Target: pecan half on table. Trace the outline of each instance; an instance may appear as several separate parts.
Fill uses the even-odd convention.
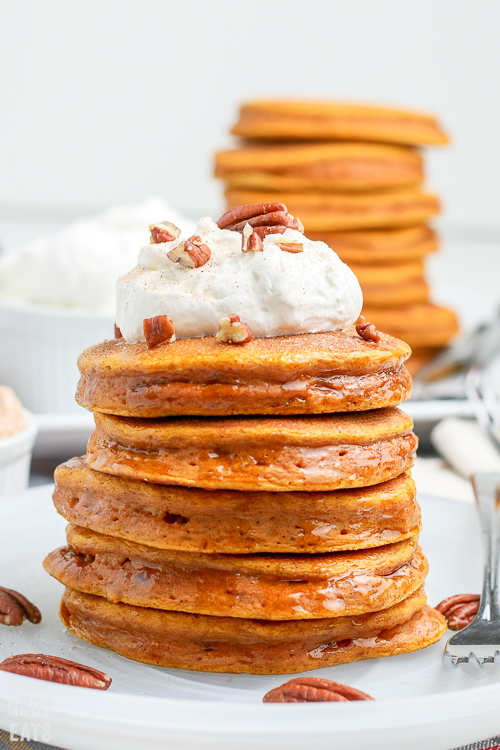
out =
[[[108,689],[112,681],[108,675],[90,667],[58,657],[39,654],[20,654],[8,658],[0,663],[0,670],[37,679],[75,686],[104,690]]]
[[[17,591],[0,586],[0,623],[9,626],[18,626],[22,624],[25,619],[35,624],[40,623],[42,618],[41,614],[38,608],[25,597]]]
[[[374,700],[371,696],[356,689],[330,680],[311,677],[302,677],[293,679],[270,691],[263,697],[263,702],[308,702],[341,701]]]
[[[438,604],[435,609],[441,613],[445,618],[450,629],[457,631],[462,629],[468,625],[474,620],[479,608],[480,596],[476,594],[460,594],[449,597]]]

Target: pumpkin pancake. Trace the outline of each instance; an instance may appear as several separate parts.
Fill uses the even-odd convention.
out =
[[[70,460],[57,468],[55,474],[56,487],[53,498],[57,510],[70,522],[97,532],[158,548],[190,551],[240,553],[269,552],[316,553],[340,550],[371,548],[402,540],[418,533],[420,529],[420,509],[416,500],[415,485],[408,471],[394,479],[372,487],[332,492],[252,492],[225,490],[212,491],[134,481],[93,471],[85,463],[85,457]]]
[[[363,310],[363,315],[378,327],[388,331],[393,335],[404,337],[411,347],[417,349],[424,349],[445,346],[459,330],[458,320],[454,312],[446,308],[427,302],[398,308],[390,308],[386,309],[366,305]]]
[[[366,410],[398,404],[411,396],[411,380],[403,364],[412,352],[407,344],[381,333],[379,342],[364,341],[352,326],[349,330],[253,339],[250,343],[237,347],[222,344],[215,337],[185,338],[149,350],[145,343],[128,344],[122,339],[106,341],[88,348],[79,357],[80,380],[76,396],[78,403],[87,408],[123,416],[156,417],[180,415],[292,414]]]
[[[310,231],[319,232],[328,232],[338,230],[347,230],[410,226],[427,221],[433,215],[439,213],[440,207],[437,196],[414,189],[390,190],[359,194],[353,193],[293,193],[228,189],[225,194],[228,209],[242,205],[278,201],[286,204],[291,214],[300,217],[308,235]]]
[[[410,263],[422,260],[424,256],[437,250],[438,244],[436,233],[429,226],[422,225],[400,229],[372,230],[328,233],[308,232],[308,237],[313,240],[323,241],[331,247],[346,264],[365,265],[371,266],[381,264]]]
[[[428,568],[427,561],[417,544],[417,537],[374,549],[309,555],[257,554],[247,555],[209,554],[156,549],[113,537],[101,535],[84,528],[70,525],[66,528],[68,545],[49,554],[44,563],[46,570],[63,584],[84,592],[133,605],[210,615],[277,620],[318,618],[360,614],[385,609],[406,598],[423,584]]]
[[[414,350],[407,365],[410,372],[413,377],[424,367],[428,364],[443,350],[440,346],[436,348],[423,348]]]
[[[398,146],[363,143],[321,143],[309,144],[250,146],[217,153],[215,157],[215,176],[223,179],[227,187],[237,189],[274,190],[287,192],[330,191],[336,192],[367,191],[398,187],[414,187],[423,181],[423,160],[419,153],[411,148]]]
[[[434,116],[425,113],[368,105],[322,101],[280,100],[257,100],[244,105],[240,109],[239,121],[231,130],[232,134],[250,139],[277,140],[320,140],[324,139],[349,140],[417,145],[442,145],[448,143],[448,138]]]
[[[440,613],[425,604],[425,593],[420,589],[402,602],[388,609],[364,615],[305,621],[268,621],[197,615],[137,607],[120,603],[112,603],[101,597],[84,594],[66,587],[61,604],[60,615],[65,626],[79,637],[98,646],[112,650],[130,659],[160,666],[225,673],[281,674],[298,672],[360,660],[414,651],[436,642],[446,631],[446,621]]]
[[[351,264],[351,269],[357,277],[363,292],[364,305],[368,307],[398,307],[427,301],[429,293],[429,288],[424,278],[424,267],[422,262],[417,261],[412,263],[403,263],[392,265],[357,265]]]
[[[412,431],[412,419],[396,407],[365,412],[295,417],[257,417],[136,419],[94,412],[96,427],[88,443],[86,463],[92,468],[103,473],[162,484],[182,485],[217,490],[222,489],[283,491],[288,490],[324,491],[372,485],[394,478],[412,466],[418,440]]]

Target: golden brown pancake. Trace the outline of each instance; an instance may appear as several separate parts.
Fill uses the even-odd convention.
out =
[[[390,308],[386,309],[364,305],[363,315],[377,327],[389,331],[392,335],[404,337],[411,347],[417,349],[439,347],[446,345],[459,330],[458,320],[454,312],[446,308],[428,302],[397,308]]]
[[[119,603],[111,603],[103,598],[80,593],[67,587],[62,600],[60,614],[62,621],[75,635],[101,647],[110,649],[128,658],[154,665],[212,672],[271,674],[294,673],[359,660],[408,652],[423,648],[439,640],[446,630],[446,621],[440,613],[425,604],[425,595],[421,589],[407,599],[391,608],[373,614],[304,621],[265,621],[197,615],[136,607]]]
[[[307,234],[311,232],[326,232],[346,230],[404,227],[426,222],[432,216],[439,212],[440,206],[436,196],[413,189],[390,190],[359,194],[353,193],[292,193],[257,190],[229,189],[225,194],[228,209],[245,204],[279,201],[286,204],[290,213],[300,218]]]
[[[436,233],[429,227],[424,225],[420,225],[412,227],[399,229],[373,230],[323,233],[319,232],[308,232],[308,237],[313,240],[320,240],[329,245],[346,264],[374,266],[380,264],[410,263],[423,260],[424,256],[437,250],[438,244]]]
[[[429,293],[429,288],[424,278],[424,267],[422,262],[417,261],[412,263],[403,263],[391,265],[359,265],[351,264],[351,269],[357,277],[363,292],[364,307],[398,307],[427,301]]]
[[[341,550],[371,548],[398,541],[418,534],[420,527],[420,509],[416,499],[415,485],[409,473],[405,472],[395,479],[371,487],[333,492],[252,492],[225,490],[212,491],[134,481],[93,471],[85,463],[85,457],[73,459],[59,466],[55,473],[56,486],[53,498],[57,510],[70,522],[97,532],[162,549],[240,554],[262,552],[316,553]]]
[[[292,620],[361,614],[387,608],[406,598],[422,586],[428,571],[427,561],[417,546],[417,537],[374,549],[309,555],[260,554],[246,555],[208,554],[156,549],[70,525],[66,528],[68,545],[49,554],[44,563],[46,570],[66,586],[113,601],[140,606],[210,615],[277,620]]]
[[[258,190],[274,190],[288,192],[328,191],[337,192],[367,192],[386,188],[405,187],[414,187],[423,181],[423,159],[417,151],[409,147],[363,143],[320,143],[309,144],[250,146],[217,153],[215,157],[215,176],[223,179],[229,188]]]
[[[411,396],[411,380],[403,364],[412,352],[406,343],[381,334],[379,343],[363,340],[353,327],[344,331],[253,339],[250,343],[237,347],[221,343],[215,337],[185,338],[149,350],[145,343],[127,344],[123,339],[106,341],[88,348],[79,357],[80,380],[76,396],[78,403],[87,408],[123,416],[156,417],[179,415],[294,414],[366,410],[398,404]]]
[[[224,489],[284,491],[289,490],[323,491],[372,485],[394,478],[412,466],[417,444],[416,436],[412,432],[412,419],[396,407],[365,412],[295,417],[259,417],[134,419],[99,413],[94,414],[96,427],[88,443],[86,462],[91,468],[104,473],[157,483],[190,486],[213,490]]]
[[[274,140],[320,140],[324,139],[349,140],[417,145],[442,145],[448,143],[448,138],[434,116],[424,113],[377,106],[326,101],[276,100],[257,100],[241,106],[239,120],[231,130],[232,134],[251,139]]]

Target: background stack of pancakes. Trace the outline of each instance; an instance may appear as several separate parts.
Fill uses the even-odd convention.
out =
[[[418,113],[354,105],[292,101],[259,101],[242,106],[239,119],[231,132],[244,140],[238,149],[216,154],[215,174],[225,181],[227,207],[266,201],[281,201],[303,221],[308,238],[325,240],[355,272],[363,289],[365,317],[381,329],[408,342],[413,349],[410,369],[414,372],[434,355],[459,330],[454,312],[430,302],[424,270],[424,257],[438,248],[436,233],[426,224],[440,209],[438,198],[421,189],[424,177],[423,160],[416,146],[447,144],[447,137],[433,117]]]
[[[423,584],[429,566],[417,543],[422,520],[410,472],[417,443],[410,418],[395,406],[410,394],[411,379],[404,365],[409,346],[382,333],[379,342],[365,341],[353,328],[346,331],[255,339],[242,346],[229,346],[212,337],[183,339],[151,349],[119,339],[93,346],[81,355],[78,402],[94,411],[96,426],[85,457],[70,460],[56,470],[55,508],[69,521],[66,546],[48,555],[45,568],[66,586],[61,608],[62,622],[78,636],[128,657],[152,664],[218,672],[288,673],[419,649],[436,641],[447,627],[442,616],[426,604]]]

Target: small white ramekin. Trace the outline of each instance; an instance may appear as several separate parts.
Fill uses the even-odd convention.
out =
[[[27,423],[26,427],[20,432],[0,440],[0,497],[23,491],[28,487],[32,452],[38,429],[38,424],[35,417],[28,410],[23,410]]]
[[[114,316],[106,313],[29,303],[0,295],[0,383],[13,388],[25,407],[36,413],[81,413],[82,409],[76,403],[74,398],[79,375],[77,365],[78,356],[86,347],[114,337]]]

